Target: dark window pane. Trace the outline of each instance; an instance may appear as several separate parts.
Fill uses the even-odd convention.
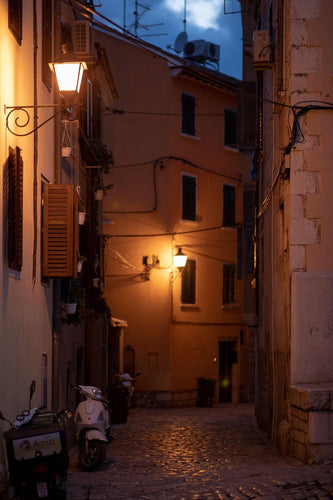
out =
[[[229,147],[237,149],[237,114],[234,110],[225,109],[224,123],[225,127],[224,134],[224,144]]]
[[[223,226],[229,227],[230,226],[235,226],[236,220],[235,221],[236,194],[235,187],[230,185],[224,185],[223,188]]]
[[[223,266],[223,304],[226,305],[235,303],[235,264],[227,264]]]
[[[196,260],[187,259],[186,265],[182,272],[181,296],[181,302],[184,304],[195,304],[195,295],[196,273]]]
[[[52,72],[49,67],[48,63],[52,61],[52,2],[49,0],[43,0],[42,3],[42,77],[43,81],[50,90],[52,86]]]
[[[184,94],[182,94],[182,133],[195,136],[195,97]]]
[[[8,0],[8,26],[11,31],[19,44],[21,44],[22,38],[22,0]]]
[[[196,219],[196,178],[191,176],[183,175],[182,178],[182,217],[183,219],[195,221]]]

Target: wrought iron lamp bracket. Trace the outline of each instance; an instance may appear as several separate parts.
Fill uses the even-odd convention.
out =
[[[78,117],[78,109],[79,105],[53,104],[48,105],[41,105],[19,106],[4,106],[4,111],[6,115],[6,126],[10,133],[16,136],[22,137],[27,136],[33,133],[58,115],[63,114],[65,119],[72,121],[76,120]],[[17,132],[13,130],[13,124],[17,127],[24,129],[29,126],[31,119],[31,115],[28,110],[32,109],[35,110],[41,108],[58,108],[57,111],[41,123],[27,132]],[[38,119],[37,115],[34,115],[33,120]]]

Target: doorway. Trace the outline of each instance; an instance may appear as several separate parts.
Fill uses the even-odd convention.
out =
[[[219,403],[232,402],[232,365],[237,362],[237,341],[219,341],[219,393],[218,395],[219,399]]]

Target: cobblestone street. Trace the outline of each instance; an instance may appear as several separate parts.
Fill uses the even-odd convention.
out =
[[[225,404],[215,408],[194,408],[161,410],[136,408],[129,411],[127,424],[113,425],[112,434],[115,440],[108,446],[107,463],[99,471],[87,473],[78,469],[76,449],[72,449],[68,483],[68,498],[97,500],[108,499],[187,499],[261,499],[265,500],[282,499],[324,499],[333,498],[333,463],[306,465],[294,459],[279,456],[257,430],[253,405],[241,404]]]

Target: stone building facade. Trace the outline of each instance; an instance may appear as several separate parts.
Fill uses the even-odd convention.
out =
[[[252,55],[244,48],[244,58],[252,57],[255,72],[257,112],[257,139],[254,153],[257,184],[257,267],[256,278],[258,305],[257,378],[257,415],[260,426],[267,431],[283,451],[308,461],[333,458],[333,370],[331,361],[333,353],[333,310],[332,197],[331,193],[332,177],[331,160],[333,151],[331,136],[333,113],[333,50],[331,24],[333,4],[322,0],[251,1],[244,0],[242,4],[244,29],[246,33],[253,33]]]

